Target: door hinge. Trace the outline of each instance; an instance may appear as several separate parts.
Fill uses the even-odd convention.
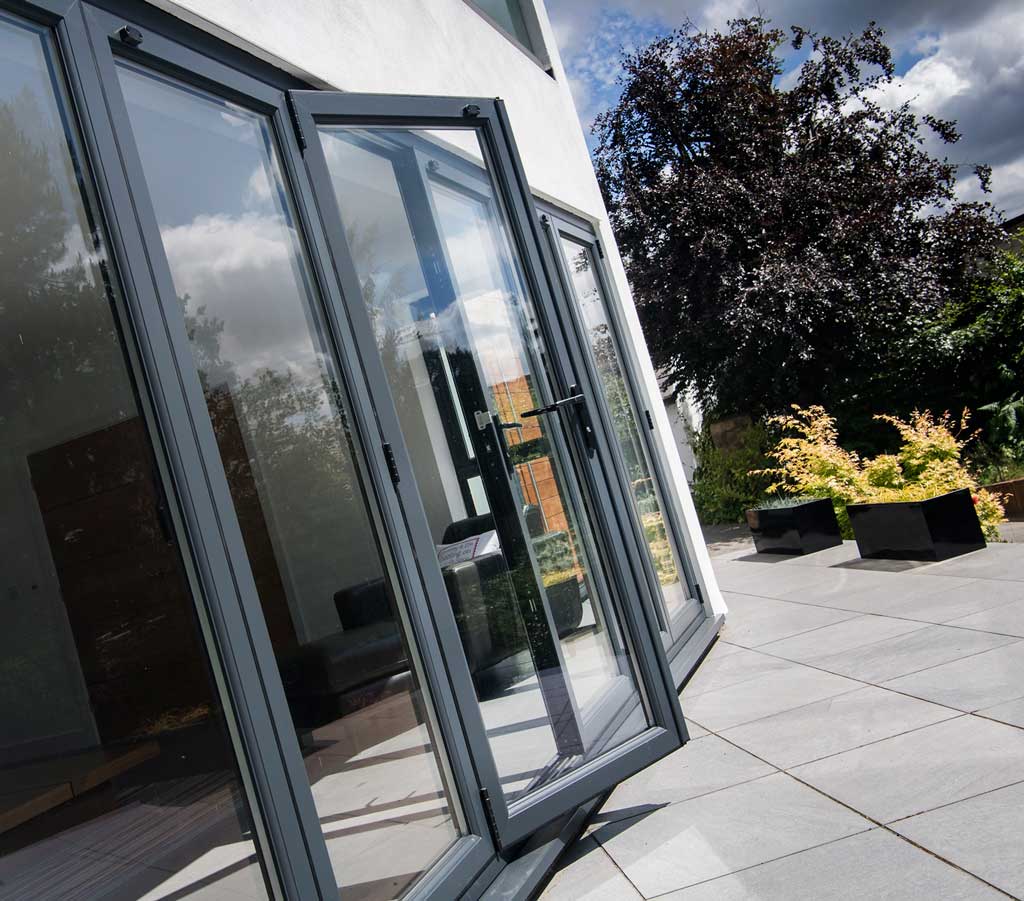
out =
[[[594,243],[599,259],[604,259],[605,256],[601,242],[599,239],[595,239]]]
[[[699,583],[694,582],[693,586],[693,590],[696,597],[699,603],[703,606],[705,605],[705,601],[702,589]]]
[[[501,846],[497,822],[494,814],[489,792],[487,788],[480,788],[480,795],[489,831],[495,848],[500,848]]]
[[[304,153],[307,148],[307,142],[297,110],[291,92],[287,90],[286,95],[286,102],[299,147],[300,151]]]
[[[646,420],[649,430],[655,431],[655,427],[652,415],[649,409],[645,409],[644,412]]]
[[[400,483],[400,475],[392,447],[390,443],[384,442],[382,447],[391,480],[395,484]]]

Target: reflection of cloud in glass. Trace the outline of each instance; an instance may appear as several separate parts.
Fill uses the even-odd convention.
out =
[[[192,315],[205,306],[207,315],[229,323],[221,337],[221,350],[225,359],[233,361],[238,376],[243,379],[264,368],[280,369],[282,361],[288,361],[289,369],[311,376],[318,368],[318,354],[310,341],[308,323],[295,315],[291,304],[282,301],[295,295],[294,248],[290,226],[279,215],[269,216],[247,213],[240,216],[199,214],[189,225],[166,227],[161,232],[178,294],[187,298],[187,311]]]
[[[269,204],[273,198],[272,192],[276,186],[272,186],[270,178],[264,166],[256,166],[247,183],[243,199],[244,206],[248,209]]]

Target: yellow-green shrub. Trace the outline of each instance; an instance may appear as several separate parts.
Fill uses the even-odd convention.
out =
[[[878,415],[874,418],[889,423],[900,433],[901,445],[896,454],[884,454],[865,460],[839,446],[835,420],[820,406],[801,407],[794,405],[792,415],[774,417],[771,422],[783,430],[784,436],[768,454],[779,465],[756,472],[776,479],[768,491],[808,497],[832,498],[844,537],[852,537],[846,505],[860,502],[890,502],[924,500],[956,489],[966,488],[971,491],[985,536],[990,540],[999,540],[998,524],[1004,521],[1004,512],[998,497],[981,488],[962,462],[962,450],[970,436],[962,439],[967,423],[966,410],[957,424],[948,412],[936,417],[928,411],[916,411],[905,421],[893,416]]]

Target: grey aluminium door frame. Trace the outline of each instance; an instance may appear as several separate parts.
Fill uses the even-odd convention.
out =
[[[643,411],[649,417],[636,376],[638,365],[635,355],[623,337],[626,330],[616,303],[617,296],[603,261],[604,253],[597,236],[590,225],[548,203],[539,201],[541,223],[548,238],[547,247],[558,275],[566,313],[571,319],[571,328],[588,363],[596,390],[600,391],[600,383],[585,337],[585,327],[575,301],[568,264],[559,238],[565,237],[586,248],[590,254],[595,276],[608,313],[616,349],[624,358],[624,373],[631,404],[635,411]],[[669,494],[662,488],[668,482],[666,469],[659,448],[653,438],[653,426],[646,429],[638,422],[640,433],[666,508],[663,512],[673,542],[679,553],[688,594],[697,606],[691,621],[683,623],[678,634],[672,634],[668,611],[661,604],[659,584],[643,540],[641,527],[635,515],[630,515],[632,530],[640,543],[645,573],[667,635],[666,648],[670,658],[680,651],[708,614],[704,604],[705,595],[695,570],[686,530],[681,527],[681,517]],[[623,490],[628,491],[628,478],[620,454],[615,454]],[[601,410],[607,416],[607,408]]]
[[[570,386],[564,364],[570,359],[551,307],[553,300],[544,281],[536,219],[502,102],[491,99],[350,94],[322,91],[290,91],[303,151],[343,297],[350,299],[347,311],[363,355],[385,441],[393,445],[398,479],[393,484],[395,496],[410,515],[407,521],[419,561],[426,595],[431,603],[456,696],[498,843],[507,848],[567,810],[574,808],[684,743],[687,733],[652,611],[631,602],[619,605],[623,626],[632,645],[641,685],[646,693],[654,725],[635,738],[510,805],[505,802],[462,647],[409,460],[368,315],[364,307],[357,273],[341,222],[323,149],[317,137],[317,122],[365,127],[389,126],[427,129],[449,127],[477,129],[510,216],[513,238],[523,259],[530,290],[538,304],[542,330],[554,353],[563,383],[555,386],[565,397]],[[615,570],[629,570],[615,541],[606,543]],[[606,517],[610,499],[598,489],[597,515]]]
[[[88,5],[82,9],[72,44],[76,56],[92,59],[83,105],[101,138],[94,155],[109,170],[110,208],[128,245],[121,266],[146,293],[134,312],[146,334],[152,333],[161,353],[147,362],[169,397],[163,423],[176,442],[173,456],[180,483],[202,503],[202,512],[189,522],[190,537],[217,563],[217,607],[232,614],[220,638],[238,656],[240,671],[230,686],[238,704],[255,722],[245,739],[254,767],[268,770],[257,786],[267,818],[281,821],[270,842],[276,857],[298,875],[285,881],[284,895],[291,898],[338,898],[338,890],[302,760],[220,455],[191,353],[185,327],[115,69],[115,58],[125,58],[232,101],[269,117],[329,328],[329,341],[345,381],[354,430],[365,456],[365,469],[378,503],[371,514],[379,517],[391,551],[388,562],[397,575],[396,589],[405,595],[412,631],[444,746],[440,751],[452,779],[453,802],[461,808],[464,835],[405,897],[415,899],[457,896],[496,856],[457,709],[448,691],[443,659],[425,603],[416,593],[415,558],[407,542],[400,509],[387,499],[388,469],[376,420],[332,274],[323,265],[328,255],[294,134],[283,88],[260,80],[150,28],[138,27],[127,18]]]

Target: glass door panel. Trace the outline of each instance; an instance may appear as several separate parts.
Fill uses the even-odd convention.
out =
[[[616,441],[626,468],[632,503],[641,525],[644,541],[656,579],[670,641],[680,638],[700,611],[699,602],[692,595],[687,582],[684,559],[666,516],[666,503],[661,492],[647,445],[641,433],[640,417],[632,399],[617,338],[598,277],[592,252],[588,245],[562,234],[559,238],[574,297],[614,429]]]
[[[374,901],[399,897],[453,844],[462,832],[408,627],[403,600],[389,573],[340,379],[325,332],[320,303],[268,117],[129,63],[118,63],[118,75],[190,342],[337,882],[345,895]]]
[[[582,408],[573,400],[555,404],[547,350],[498,196],[482,163],[467,168],[466,155],[484,158],[475,130],[432,131],[321,125],[318,134],[365,305],[414,470],[419,495],[462,642],[505,802],[519,799],[642,733],[650,726],[632,656],[619,625],[568,445]]]
[[[253,837],[253,824],[161,476],[114,309],[120,301],[97,215],[97,205],[59,72],[59,62],[46,33],[0,13],[0,513],[0,899],[267,898],[268,894]]]

